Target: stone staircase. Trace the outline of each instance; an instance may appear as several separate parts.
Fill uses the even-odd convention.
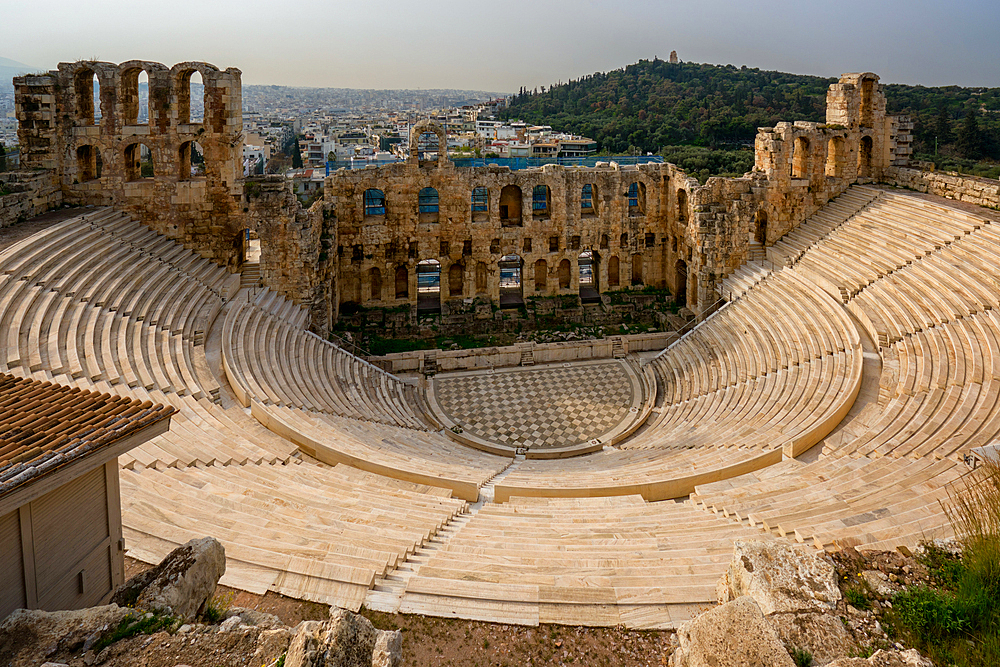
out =
[[[626,352],[623,338],[620,336],[614,336],[612,339],[612,357],[618,359],[626,358]]]
[[[259,284],[261,278],[259,262],[247,262],[243,264],[243,269],[241,276],[240,287],[242,288],[255,286]]]
[[[534,349],[534,344],[529,342],[530,343],[519,343],[518,347],[520,351],[520,359],[519,366],[533,366],[535,362],[533,353]]]
[[[468,506],[466,510],[456,515],[427,541],[384,576],[376,578],[374,587],[368,591],[363,605],[370,610],[388,613],[398,613],[402,602],[402,597],[410,580],[436,552],[446,547],[450,540],[461,531],[482,508],[485,504],[494,502],[494,489],[496,484],[519,466],[525,459],[525,455],[517,455],[508,466],[498,473],[480,488],[479,501]]]

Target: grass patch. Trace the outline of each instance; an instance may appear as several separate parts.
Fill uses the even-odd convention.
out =
[[[170,630],[177,624],[177,620],[170,616],[151,612],[138,617],[129,615],[123,618],[117,626],[105,632],[95,644],[92,649],[95,655],[100,653],[103,649],[118,641],[141,634],[153,634],[161,630]]]
[[[865,590],[859,587],[852,587],[845,591],[844,596],[848,603],[852,606],[862,611],[868,611],[871,607],[871,602]]]
[[[202,618],[208,623],[213,625],[219,623],[223,618],[226,612],[230,607],[236,594],[231,592],[221,596],[214,596],[206,601],[204,609],[202,613]]]
[[[957,491],[952,492],[945,508],[960,540],[963,555],[959,558],[929,546],[923,560],[932,577],[931,585],[913,588],[894,596],[892,610],[888,617],[894,631],[930,658],[935,664],[974,667],[1000,664],[1000,466],[988,463],[966,477]]]
[[[800,648],[794,648],[789,652],[796,667],[811,667],[813,664],[813,656],[808,650]]]

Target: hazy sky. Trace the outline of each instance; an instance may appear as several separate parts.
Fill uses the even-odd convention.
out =
[[[46,70],[60,62],[94,58],[114,62],[138,58],[167,64],[193,59],[242,70],[244,83],[370,88],[448,88],[514,91],[620,67],[642,58],[667,58],[674,48],[682,60],[747,66],[832,77],[850,71],[874,71],[886,82],[932,85],[1000,86],[1000,0],[876,0],[733,2],[718,0],[514,0],[487,2],[444,0],[302,0],[292,3],[270,0],[188,0],[158,1],[0,0],[1,55]]]

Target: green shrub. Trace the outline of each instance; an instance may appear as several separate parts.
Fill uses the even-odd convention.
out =
[[[92,648],[95,655],[100,653],[104,648],[120,640],[140,634],[152,634],[161,630],[171,630],[178,622],[172,617],[156,613],[147,613],[137,617],[129,615],[123,618],[117,626],[105,632],[97,641]]]
[[[811,667],[813,663],[813,656],[808,650],[800,648],[794,648],[789,652],[796,666],[797,667]]]
[[[845,598],[850,605],[860,610],[865,611],[871,608],[871,602],[866,593],[862,588],[857,587],[853,587],[845,591]]]

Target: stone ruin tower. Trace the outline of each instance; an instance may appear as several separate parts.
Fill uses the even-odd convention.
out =
[[[46,74],[15,77],[14,84],[23,168],[51,171],[66,203],[81,205],[116,205],[155,229],[225,266],[239,254],[234,249],[242,227],[242,113],[240,69],[221,69],[203,62],[183,62],[170,67],[154,62],[135,60],[118,64],[95,61],[60,63],[57,69]],[[140,73],[148,75],[148,120],[140,121]],[[197,71],[205,84],[202,104],[192,99],[190,81]],[[192,162],[204,159],[204,172],[192,173]],[[197,119],[191,111],[202,105],[204,118]]]

